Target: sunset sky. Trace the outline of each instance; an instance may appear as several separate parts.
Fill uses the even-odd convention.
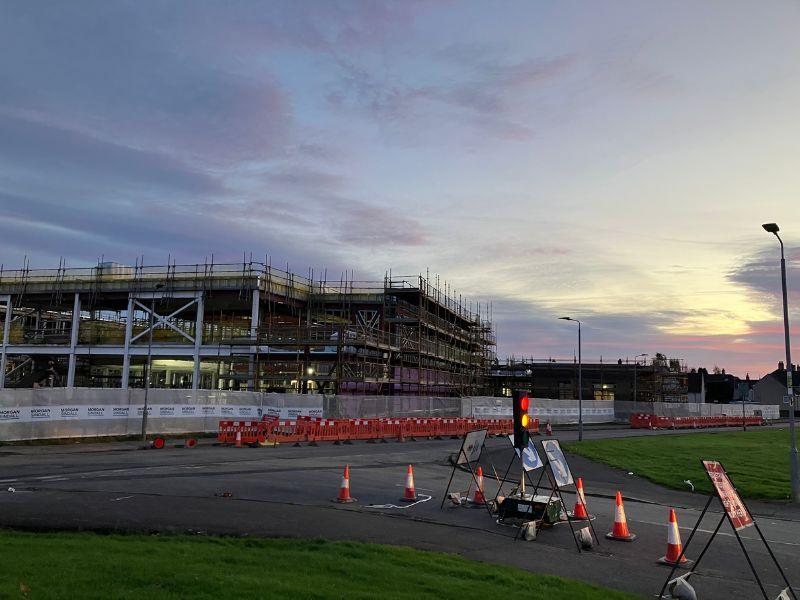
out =
[[[786,244],[795,342],[800,336],[800,7],[797,2],[522,1],[518,2],[105,2],[0,3],[0,263],[17,269],[27,254],[33,267],[55,267],[63,255],[73,267],[98,261],[165,263],[169,254],[180,262],[234,261],[251,252],[297,271],[354,269],[359,279],[381,278],[384,273],[440,273],[459,294],[492,305],[501,355],[571,358],[576,344],[575,327],[556,318],[568,314],[584,321],[584,358],[608,360],[662,352],[698,365],[756,377],[772,370],[783,356],[778,240],[760,229],[763,222],[778,221]]]

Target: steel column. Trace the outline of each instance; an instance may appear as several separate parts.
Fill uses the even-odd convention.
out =
[[[129,386],[130,366],[130,348],[133,326],[134,302],[132,294],[129,294],[126,322],[123,361],[123,365],[121,383],[121,388],[126,390]]]
[[[194,341],[194,364],[192,390],[198,390],[200,381],[201,366],[200,349],[202,344],[203,334],[204,312],[204,296],[202,291],[197,293],[196,310],[196,317]]]
[[[3,326],[3,332],[2,345],[0,348],[0,389],[3,389],[5,385],[5,376],[7,360],[7,349],[10,332],[10,327],[12,319],[12,302],[10,294],[4,296],[0,296],[0,302],[5,302],[5,314]]]
[[[257,391],[258,381],[257,383],[258,375],[256,372],[257,364],[255,357],[255,353],[259,350],[258,339],[258,330],[260,319],[260,291],[258,287],[252,291],[251,325],[250,332],[250,336],[256,345],[250,347],[250,352],[248,368],[249,382],[249,386],[252,391]]]
[[[74,293],[74,299],[71,328],[71,333],[69,359],[66,387],[70,388],[74,387],[75,372],[76,366],[76,347],[78,342],[78,338],[80,319],[81,302],[79,293]]]

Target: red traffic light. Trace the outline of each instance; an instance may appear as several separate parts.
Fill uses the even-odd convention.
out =
[[[527,412],[529,407],[529,400],[528,396],[523,396],[520,400],[520,407],[523,411]]]

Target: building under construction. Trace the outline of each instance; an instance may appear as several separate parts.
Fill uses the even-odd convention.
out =
[[[688,371],[682,359],[669,358],[659,353],[649,361],[636,359],[618,359],[610,362],[596,361],[583,362],[581,370],[582,398],[593,400],[684,403],[688,401]],[[492,367],[490,371],[491,388],[494,395],[510,395],[513,388],[527,389],[535,398],[578,399],[578,365],[576,360],[530,359],[509,359]]]
[[[488,311],[469,307],[424,277],[386,277],[381,281],[354,281],[344,276],[335,281],[302,277],[264,263],[248,262],[236,264],[210,264],[149,266],[102,263],[92,268],[77,268],[0,270],[0,321],[2,337],[0,388],[48,386],[79,387],[144,387],[148,371],[150,387],[199,389],[250,390],[308,393],[463,395],[480,393],[484,389],[486,372],[495,358],[495,339]]]

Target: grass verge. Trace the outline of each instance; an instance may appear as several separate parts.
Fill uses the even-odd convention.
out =
[[[724,465],[735,485],[743,496],[751,498],[787,500],[790,494],[789,467],[789,442],[787,429],[751,429],[745,432],[737,431],[651,436],[572,442],[564,445],[568,451],[611,466],[633,472],[654,482],[671,488],[688,490],[687,479],[693,483],[697,492],[712,493],[712,486],[700,463],[700,458],[718,460]]]
[[[232,598],[408,598],[488,598],[524,592],[526,599],[626,599],[634,596],[570,580],[467,560],[458,556],[376,544],[306,540],[168,536],[104,536],[86,533],[59,533],[46,534],[0,531],[0,598],[113,598],[117,599],[166,598]]]

